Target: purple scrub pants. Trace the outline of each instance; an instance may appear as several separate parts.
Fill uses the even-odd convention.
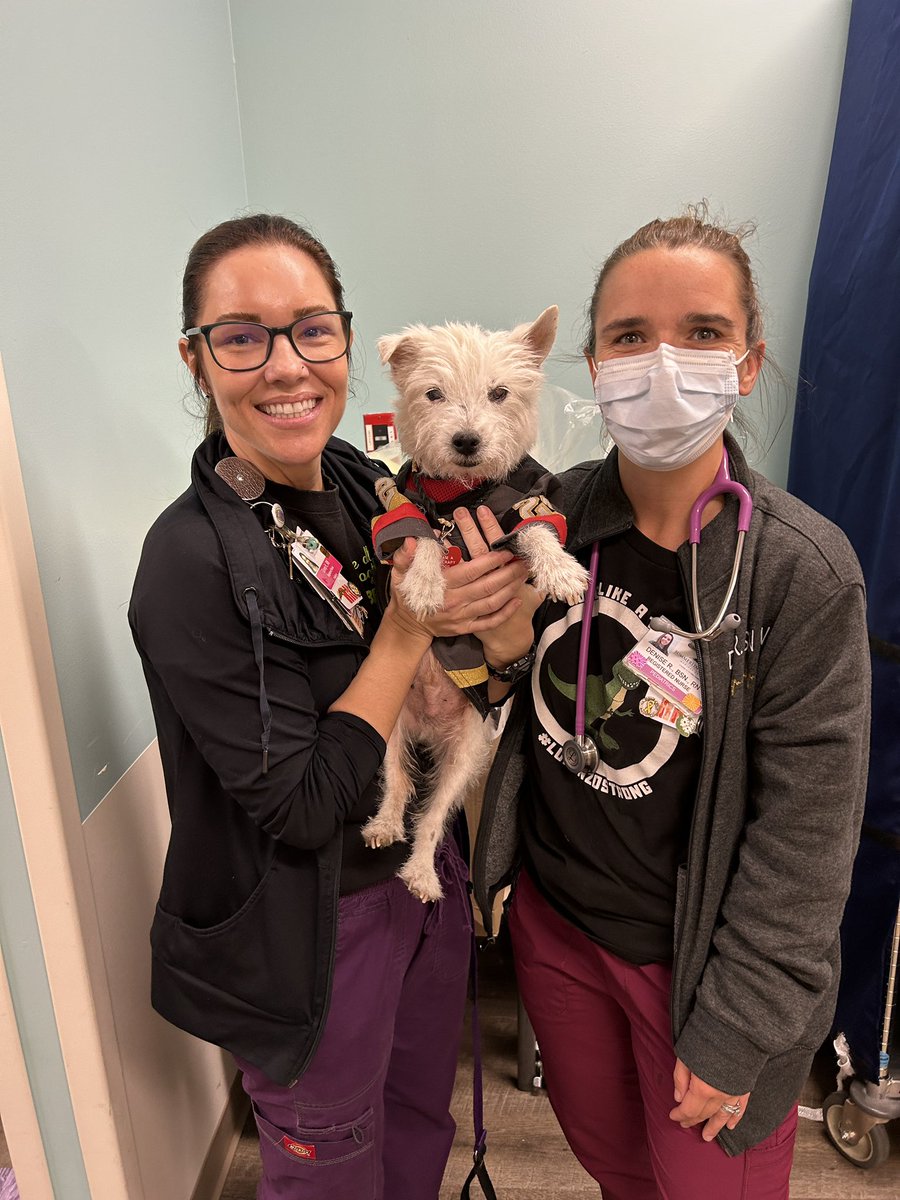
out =
[[[666,964],[633,965],[602,948],[555,911],[540,894],[526,871],[520,873],[509,917],[520,992],[540,1047],[549,1097],[564,1134],[584,1169],[601,1185],[603,1200],[786,1200],[797,1124],[796,1108],[766,1140],[744,1153],[730,1158],[716,1142],[703,1142],[700,1126],[685,1130],[667,1116],[675,1104],[673,1094],[674,1055],[669,1008],[671,969]]]
[[[438,851],[438,868],[445,896],[440,902],[423,904],[396,878],[341,898],[340,903],[332,997],[322,1036],[310,1066],[293,1088],[278,1086],[246,1061],[237,1059],[259,1128],[262,1171],[256,1200],[436,1200],[456,1128],[449,1107],[455,1075],[466,992],[471,933],[471,914],[466,887],[467,871],[451,839]]]

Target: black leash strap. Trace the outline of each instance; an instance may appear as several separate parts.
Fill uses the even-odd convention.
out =
[[[475,1141],[473,1155],[473,1166],[463,1185],[459,1200],[472,1200],[471,1185],[476,1179],[486,1200],[498,1200],[485,1163],[487,1136],[483,1120],[483,1080],[480,1029],[478,1010],[477,949],[474,929],[471,944],[470,977],[472,992],[472,1039],[473,1061],[473,1117]]]

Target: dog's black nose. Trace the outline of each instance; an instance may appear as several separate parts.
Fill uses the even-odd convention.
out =
[[[471,457],[477,450],[481,442],[481,438],[476,434],[470,431],[456,433],[452,439],[452,445],[459,453],[466,457]]]

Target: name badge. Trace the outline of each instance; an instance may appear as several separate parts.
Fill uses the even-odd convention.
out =
[[[298,527],[291,545],[291,556],[304,575],[313,582],[317,590],[343,618],[351,627],[361,634],[366,611],[361,605],[362,595],[359,589],[343,575],[341,563],[327,551],[313,534]]]
[[[695,646],[692,641],[673,633],[649,630],[622,660],[626,666],[648,684],[648,692],[640,707],[642,714],[674,728],[685,737],[700,729],[703,707],[702,702],[700,670]]]

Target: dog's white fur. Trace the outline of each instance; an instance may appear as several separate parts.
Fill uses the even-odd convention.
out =
[[[398,391],[394,418],[402,448],[426,477],[453,480],[503,480],[526,455],[536,439],[543,362],[555,339],[559,311],[554,305],[533,322],[508,331],[488,332],[475,325],[413,326],[378,341],[379,356],[389,366]],[[404,814],[415,793],[415,772],[410,748],[417,743],[427,746],[433,763],[426,802],[416,821],[412,852],[400,872],[411,892],[426,902],[442,895],[433,857],[449,819],[463,801],[468,787],[479,780],[489,762],[489,743],[481,716],[429,652],[424,658],[387,748],[384,766],[384,790],[379,809],[362,830],[368,846],[383,846],[405,838]],[[576,603],[586,588],[587,571],[564,551],[551,528],[532,523],[517,534],[514,549],[530,563],[534,586],[552,596]],[[439,541],[425,538],[418,541],[413,563],[398,587],[412,610],[421,618],[436,612],[444,602],[443,549]]]

